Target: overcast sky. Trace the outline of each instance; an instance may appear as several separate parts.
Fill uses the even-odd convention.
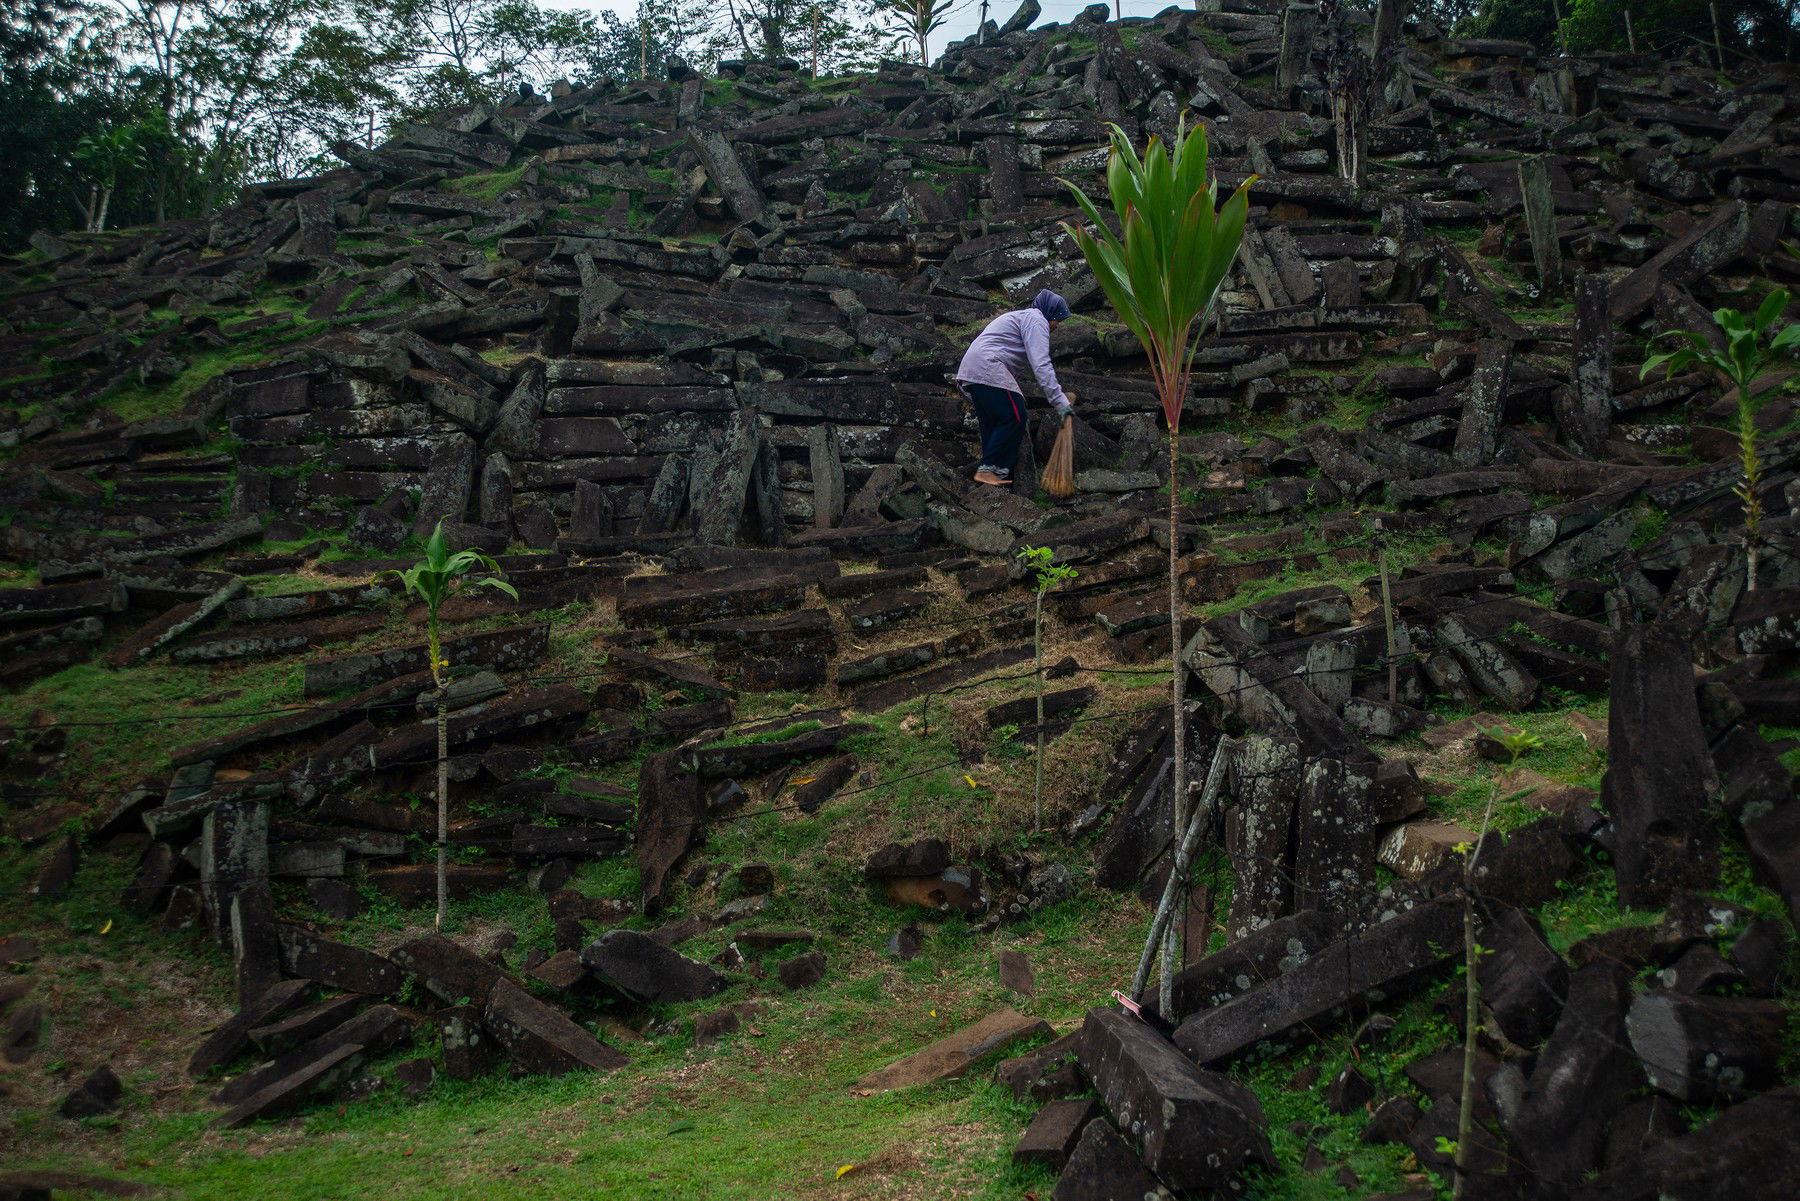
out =
[[[974,34],[979,22],[980,0],[954,0],[955,8],[943,27],[932,36],[931,51],[934,59],[945,44]],[[541,0],[545,7],[594,11],[609,11],[625,16],[636,12],[636,0]],[[1040,0],[1042,12],[1036,23],[1068,22],[1092,0]],[[1169,6],[1166,0],[1126,0],[1124,10],[1126,16],[1149,16]],[[1017,8],[1017,0],[990,0],[988,18],[1002,24]]]

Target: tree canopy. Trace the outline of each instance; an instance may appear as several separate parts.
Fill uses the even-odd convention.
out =
[[[823,76],[873,68],[883,57],[931,57],[951,6],[943,0],[638,0],[632,13],[547,8],[535,0],[7,0],[0,32],[0,138],[14,185],[0,196],[0,237],[15,246],[35,230],[95,229],[209,213],[252,179],[296,176],[337,165],[326,149],[335,141],[378,142],[393,123],[477,103],[500,103],[566,78],[576,84],[663,76],[672,57],[705,74],[725,58],[784,58]],[[1626,49],[1630,40],[1647,52],[1714,42],[1713,7],[1705,0],[1422,0],[1412,11],[1455,36],[1517,38],[1553,53],[1561,43],[1574,53]],[[1718,37],[1728,58],[1779,58],[1794,54],[1795,0],[1718,0]]]

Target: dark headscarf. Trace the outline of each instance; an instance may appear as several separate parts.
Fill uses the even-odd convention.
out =
[[[1043,289],[1034,297],[1031,306],[1044,315],[1048,321],[1057,322],[1067,320],[1071,314],[1070,306],[1062,296],[1048,289]]]

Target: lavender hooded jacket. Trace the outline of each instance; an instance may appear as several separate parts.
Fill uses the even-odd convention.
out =
[[[1056,377],[1050,356],[1048,319],[1034,307],[1004,313],[989,323],[971,344],[962,359],[954,378],[960,384],[983,384],[1022,394],[1018,378],[1028,370],[1037,381],[1047,400],[1060,413],[1065,413],[1072,407]]]

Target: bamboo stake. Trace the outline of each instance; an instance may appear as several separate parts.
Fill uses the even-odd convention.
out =
[[[1211,815],[1223,782],[1226,761],[1233,744],[1222,737],[1216,748],[1200,802],[1189,821],[1176,853],[1173,867],[1154,917],[1151,929],[1134,975],[1129,995],[1135,1000],[1142,998],[1157,949],[1169,924],[1180,887],[1191,867],[1198,838],[1203,829],[1211,825]],[[1172,996],[1172,981],[1165,978],[1162,991],[1164,998],[1160,1011],[1166,1019]]]

